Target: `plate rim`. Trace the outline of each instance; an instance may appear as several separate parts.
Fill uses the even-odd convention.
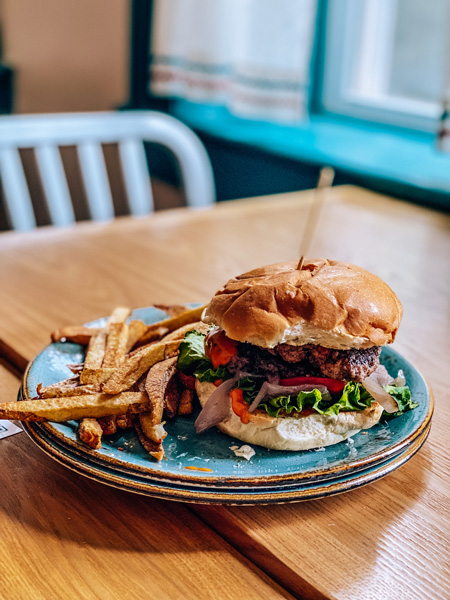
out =
[[[359,473],[373,467],[374,468],[389,460],[399,456],[403,451],[412,446],[418,437],[403,446],[398,452],[392,453],[390,455],[368,465],[364,465],[349,470],[345,472],[341,472],[328,477],[317,477],[301,478],[278,481],[266,481],[255,483],[253,479],[250,483],[242,479],[232,479],[231,481],[218,484],[214,479],[193,480],[187,481],[179,479],[170,479],[163,476],[155,477],[137,469],[123,469],[100,459],[95,452],[89,453],[80,450],[80,445],[74,444],[70,446],[58,438],[53,436],[48,430],[42,427],[43,423],[36,423],[36,428],[41,430],[44,436],[52,442],[78,456],[82,460],[86,460],[101,467],[109,469],[122,475],[129,475],[139,477],[146,480],[171,485],[178,485],[196,487],[200,488],[207,485],[211,489],[253,489],[257,490],[261,488],[290,487],[301,484],[312,484],[316,482],[326,483],[353,474]],[[427,427],[431,427],[430,422]]]
[[[134,481],[124,475],[120,476],[113,472],[106,466],[109,472],[100,471],[98,467],[90,463],[81,462],[72,456],[70,449],[62,447],[61,451],[70,455],[58,453],[59,447],[55,442],[51,443],[40,431],[36,424],[25,422],[24,427],[25,432],[42,451],[62,465],[79,474],[93,480],[124,491],[167,500],[200,504],[248,506],[289,503],[319,499],[351,491],[372,483],[388,475],[411,459],[421,448],[427,439],[431,428],[431,422],[417,439],[400,454],[360,473],[353,478],[340,482],[330,482],[324,481],[318,482],[316,487],[305,490],[285,490],[281,492],[266,491],[259,493],[238,492],[230,491],[225,495],[218,490],[205,489],[205,495],[198,496],[200,490],[188,490],[181,488],[167,488],[156,482],[142,481]],[[329,483],[324,491],[323,487],[325,483]]]

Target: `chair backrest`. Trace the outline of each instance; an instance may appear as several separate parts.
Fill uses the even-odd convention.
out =
[[[37,225],[19,151],[22,148],[34,148],[36,161],[51,220],[54,225],[65,226],[72,224],[75,219],[74,212],[59,148],[63,146],[76,146],[90,213],[93,220],[103,221],[114,217],[114,207],[101,144],[117,143],[130,212],[134,215],[145,215],[154,209],[145,150],[143,142],[154,142],[167,147],[174,155],[179,165],[187,204],[194,207],[205,206],[215,201],[215,191],[212,169],[206,150],[197,136],[181,122],[165,114],[152,111],[5,116],[0,118],[0,172],[6,204],[12,227],[19,230],[32,229]]]

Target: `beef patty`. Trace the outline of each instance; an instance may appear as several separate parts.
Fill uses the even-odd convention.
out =
[[[332,378],[341,380],[362,381],[367,377],[378,367],[381,348],[377,346],[365,349],[336,350],[317,345],[309,344],[302,346],[294,346],[286,344],[281,344],[271,349],[265,349],[245,343],[238,342],[238,354],[233,357],[227,366],[231,372],[242,371],[257,375],[266,376],[269,380],[299,376],[311,376]]]

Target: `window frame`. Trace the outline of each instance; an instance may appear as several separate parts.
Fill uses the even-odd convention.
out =
[[[395,25],[395,6],[392,0],[340,0],[324,1],[325,6],[322,15],[324,32],[323,36],[322,77],[319,102],[322,112],[417,131],[435,133],[438,129],[443,107],[439,104],[393,96],[366,96],[351,91],[351,86],[353,62],[351,58],[355,52],[355,47],[364,25],[365,2],[368,4],[373,16],[382,22],[387,50],[381,58],[377,60],[372,57],[363,57],[359,60],[366,61],[366,68],[371,65],[370,70],[379,84],[383,76],[381,63],[389,61],[389,46],[393,45],[389,37],[393,32]]]

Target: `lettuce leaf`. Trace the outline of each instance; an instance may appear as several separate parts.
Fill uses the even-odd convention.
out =
[[[339,410],[333,414],[337,414],[341,410],[364,410],[368,407],[370,407],[374,399],[371,395],[360,383],[352,382],[348,382],[344,388],[342,395],[338,402],[335,404],[339,405]],[[330,412],[325,414],[331,414]]]
[[[408,386],[397,387],[395,386],[384,386],[384,388],[390,395],[394,397],[398,405],[399,409],[396,413],[387,413],[385,410],[383,413],[383,418],[389,420],[417,407],[420,404],[412,401],[410,390]]]
[[[374,399],[359,382],[348,382],[345,386],[339,399],[333,398],[328,395],[324,397],[319,390],[301,391],[296,395],[280,396],[265,399],[260,403],[258,408],[263,410],[273,417],[278,417],[280,413],[287,414],[294,412],[300,412],[305,409],[309,409],[323,415],[336,415],[343,411],[362,411],[369,407]],[[389,385],[387,391],[395,397],[399,404],[399,411],[390,417],[401,415],[404,411],[418,406],[411,402],[409,387],[399,388]],[[261,380],[249,377],[243,377],[236,386],[243,390],[244,400],[249,404],[254,400],[261,386]]]
[[[178,368],[187,374],[193,374],[195,370],[199,365],[208,360],[205,353],[204,345],[205,335],[199,332],[192,330],[186,334],[179,347],[179,354],[177,364]]]
[[[215,370],[212,365],[209,361],[204,361],[196,368],[193,374],[198,380],[202,382],[204,381],[213,382],[219,379],[224,380],[231,378],[225,366],[221,365]]]
[[[243,390],[244,401],[249,404],[255,399],[264,380],[260,378],[254,378],[246,376],[241,378],[238,383],[236,387],[237,387]]]
[[[324,397],[320,391],[316,389],[309,391],[300,391],[297,396],[281,396],[270,399],[266,399],[258,406],[272,416],[278,416],[281,411],[285,411],[288,415],[293,411],[301,412],[304,409],[310,409],[322,415],[337,415],[341,411],[355,410],[360,411],[365,410],[371,403],[373,399],[360,384],[353,382],[348,382],[345,387],[340,398],[338,400],[328,397]]]
[[[266,399],[259,404],[259,408],[264,409],[271,417],[278,417],[280,412],[284,412],[290,415],[293,411],[300,412],[305,408],[313,408],[319,405],[322,399],[322,395],[320,391],[316,389],[305,392],[299,392],[297,396],[280,396],[270,399]]]
[[[179,348],[179,354],[177,362],[177,366],[180,370],[189,375],[194,375],[200,381],[204,381],[213,382],[219,379],[225,380],[231,378],[224,366],[219,366],[216,370],[206,355],[204,347],[205,334],[192,330],[186,334]]]

